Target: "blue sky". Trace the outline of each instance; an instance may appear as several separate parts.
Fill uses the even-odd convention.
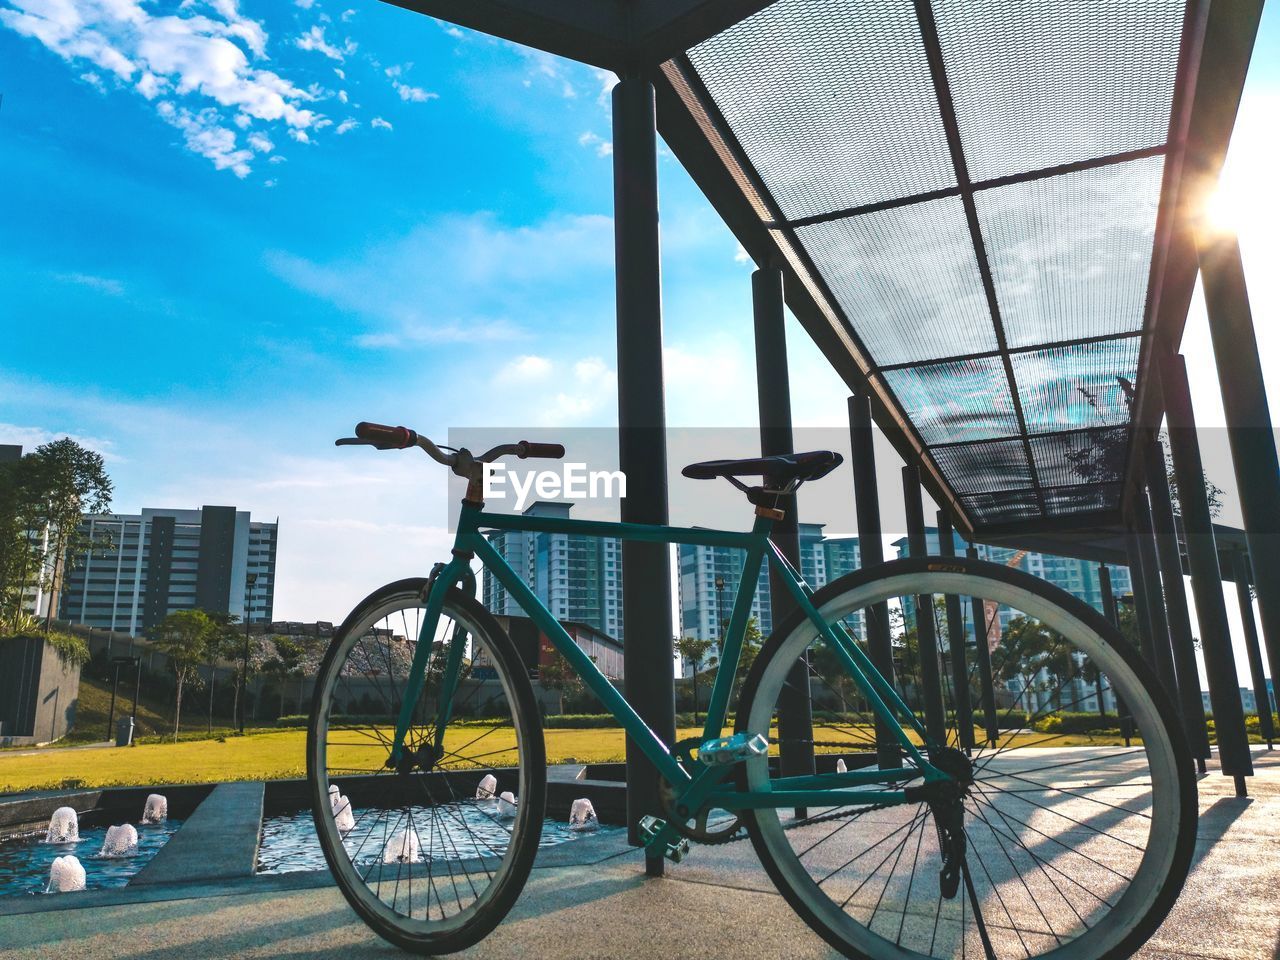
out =
[[[377,583],[429,566],[446,548],[444,479],[422,459],[333,450],[331,442],[361,418],[407,423],[436,435],[460,425],[609,425],[616,404],[608,92],[611,76],[469,33],[373,0],[154,0],[0,0],[0,319],[0,442],[36,443],[69,432],[104,451],[117,486],[114,509],[230,503],[282,522],[277,616],[334,619]],[[660,160],[669,418],[676,425],[750,426],[755,423],[748,262],[675,160],[664,152]],[[1280,396],[1280,335],[1271,319],[1280,297],[1275,276],[1277,203],[1266,163],[1280,109],[1280,16],[1273,8],[1264,23],[1228,174],[1239,194],[1240,228],[1274,396]],[[803,424],[844,425],[844,388],[793,323],[790,350],[796,419]],[[1186,335],[1202,422],[1222,421],[1199,306]]]

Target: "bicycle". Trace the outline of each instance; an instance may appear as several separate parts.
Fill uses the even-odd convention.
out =
[[[372,593],[338,629],[320,668],[307,740],[308,774],[318,834],[328,865],[350,905],[379,935],[409,951],[444,954],[473,944],[491,932],[513,905],[533,866],[545,812],[546,759],[540,721],[526,663],[496,619],[476,601],[472,560],[478,559],[533,621],[662,776],[665,816],[639,825],[648,851],[680,861],[693,843],[729,842],[746,833],[778,891],[815,932],[846,956],[1122,957],[1131,954],[1160,925],[1181,888],[1191,860],[1197,817],[1193,764],[1164,691],[1112,624],[1082,601],[1018,570],[964,557],[909,558],[852,573],[812,591],[768,535],[799,486],[834,471],[842,457],[828,451],[691,465],[686,477],[729,479],[756,508],[752,530],[741,532],[485,513],[481,494],[484,465],[504,456],[560,458],[563,446],[521,442],[478,454],[438,446],[410,429],[361,423],[343,444],[420,449],[467,481],[451,559],[425,577],[398,581]],[[480,531],[573,532],[639,541],[737,547],[746,556],[701,734],[669,746],[660,740]],[[981,692],[962,650],[950,651],[951,671],[906,632],[895,669],[878,670],[858,631],[867,617],[884,616],[890,598],[915,596],[918,617],[947,593],[1006,605],[1027,617],[989,650],[995,682]],[[725,730],[755,586],[763,562],[776,571],[797,608],[765,641],[741,684],[732,734]],[[1133,746],[1077,748],[1049,721],[1083,702],[1125,711],[1137,731]],[[962,707],[973,694],[986,726],[971,726]],[[798,699],[802,714],[780,713],[779,701]]]

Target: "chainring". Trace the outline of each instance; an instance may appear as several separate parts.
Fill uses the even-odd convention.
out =
[[[668,782],[662,781],[659,786],[659,792],[667,822],[681,836],[692,841],[710,845],[725,844],[739,838],[745,829],[740,817],[734,816],[731,820],[708,827],[709,809],[704,809],[692,817],[681,817],[675,810],[675,790]],[[682,740],[675,745],[674,751],[682,764],[690,767],[697,762],[693,757],[692,750],[701,744],[699,739]]]

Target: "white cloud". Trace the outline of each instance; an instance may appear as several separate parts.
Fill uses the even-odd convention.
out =
[[[334,67],[334,72],[339,78],[345,80],[346,78],[346,73],[343,69]]]
[[[87,287],[102,293],[118,297],[124,295],[124,286],[122,282],[116,279],[76,272],[68,273],[55,273],[51,275],[58,281]]]
[[[340,136],[360,126],[359,122],[352,118],[347,118],[337,125],[335,132]]]
[[[341,90],[337,92],[337,97],[340,102],[347,105],[349,99],[346,90]]]
[[[70,438],[82,446],[100,454],[109,462],[120,462],[120,458],[115,454],[113,441],[107,439],[80,435],[73,432],[49,429],[42,427],[0,423],[0,444],[22,446],[24,454],[32,453],[39,446],[63,438]]]
[[[593,132],[588,131],[581,134],[578,138],[578,142],[581,146],[588,147],[594,147],[598,157],[607,157],[612,155],[613,151],[612,142],[604,140],[601,136]]]
[[[188,149],[212,161],[217,170],[230,169],[237,177],[244,178],[252,171],[249,163],[253,155],[250,150],[238,148],[236,134],[229,129],[218,125],[219,115],[216,110],[209,108],[196,113],[167,101],[161,101],[157,108],[159,116],[183,133]],[[302,130],[290,130],[291,134],[307,135]]]
[[[370,124],[373,129],[384,129],[389,131],[393,130],[392,124],[379,116],[380,117],[374,117]]]
[[[546,379],[552,371],[552,364],[549,359],[535,355],[526,355],[509,362],[498,373],[496,379],[500,381],[529,381]]]
[[[305,130],[291,129],[288,131],[288,135],[297,142],[306,144],[311,142],[309,135]]]
[[[749,264],[753,262],[751,257],[742,245],[738,242],[734,256],[734,261],[738,263]]]
[[[524,339],[529,335],[506,320],[472,320],[438,323],[406,322],[399,330],[374,332],[360,335],[354,338],[355,345],[368,349],[397,348],[412,345],[458,344],[507,341]]]
[[[247,138],[249,146],[256,151],[262,153],[270,153],[274,148],[274,144],[266,135],[260,132],[255,132],[250,134]]]
[[[403,101],[410,102],[424,102],[434,99],[438,99],[439,95],[421,88],[411,86],[394,80],[392,85]]]
[[[276,154],[270,157],[268,162],[272,164],[278,164],[286,162],[287,158],[281,155]]]
[[[599,68],[593,67],[591,69],[600,86],[597,96],[597,104],[605,108],[609,107],[612,90],[618,83],[618,76],[611,71]]]
[[[341,15],[341,20],[344,22],[350,22],[357,15],[357,11],[354,9],[346,9]]]
[[[315,0],[294,0],[295,5],[305,10],[311,9],[315,4]]]
[[[303,50],[317,52],[335,61],[343,62],[346,56],[356,52],[357,46],[349,37],[339,48],[326,41],[324,27],[313,25],[306,33],[296,38],[294,42],[297,47]]]
[[[0,9],[0,24],[37,41],[72,65],[88,65],[126,85],[130,85],[144,98],[155,103],[159,117],[183,131],[187,148],[241,177],[247,175],[249,152],[236,149],[234,133],[225,125],[232,120],[243,129],[255,121],[280,122],[299,131],[312,126],[319,116],[306,105],[316,98],[275,72],[254,64],[265,57],[267,34],[260,23],[241,15],[234,0],[207,0],[203,5],[183,4],[177,8],[183,15],[155,15],[143,0],[10,0],[11,5]]]

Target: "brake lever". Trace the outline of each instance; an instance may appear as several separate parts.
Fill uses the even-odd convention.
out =
[[[365,445],[372,446],[380,450],[399,449],[401,448],[389,445],[381,444],[376,441],[352,437],[342,438],[335,441],[335,446],[352,445]]]

